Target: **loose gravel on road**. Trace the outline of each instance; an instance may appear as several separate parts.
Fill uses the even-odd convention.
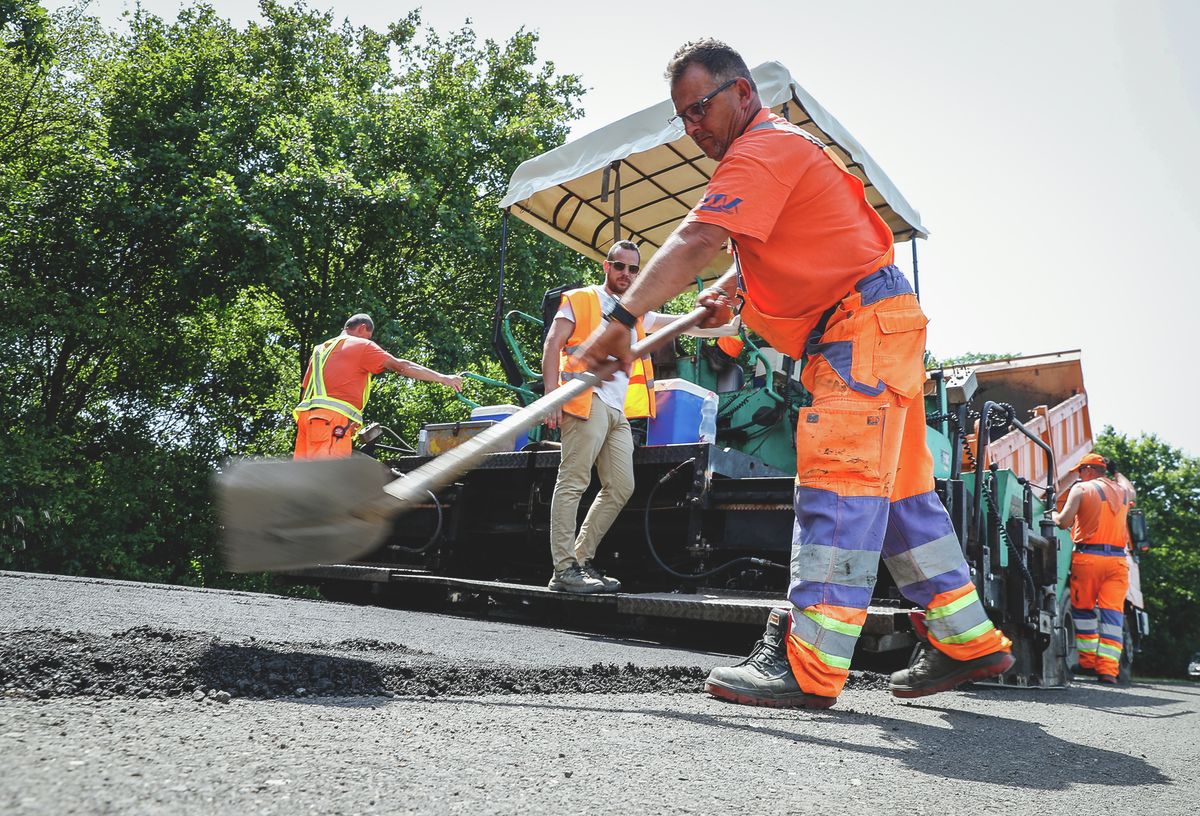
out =
[[[498,694],[665,693],[694,692],[707,673],[698,666],[644,667],[633,665],[596,664],[590,667],[541,667],[453,662],[412,651],[401,645],[373,640],[349,640],[332,643],[277,643],[266,641],[228,642],[194,633],[139,627],[105,636],[54,630],[22,630],[0,634],[0,687],[6,694],[36,698],[80,696],[162,698],[184,695],[218,695],[225,703],[233,696],[265,699],[287,696],[421,696]]]

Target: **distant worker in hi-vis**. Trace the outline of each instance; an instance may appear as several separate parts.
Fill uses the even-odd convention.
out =
[[[439,383],[458,391],[462,389],[462,378],[457,375],[446,375],[412,362],[394,357],[372,341],[374,323],[369,315],[360,313],[348,318],[341,334],[315,346],[303,380],[301,400],[292,413],[298,425],[294,459],[338,458],[351,456],[354,435],[363,424],[362,411],[369,397],[373,375],[393,371],[414,379]]]
[[[656,402],[653,366],[649,358],[633,360],[630,372],[620,371],[609,380],[587,390],[546,418],[546,426],[560,429],[561,460],[551,504],[550,544],[553,573],[547,587],[553,591],[583,594],[620,591],[621,581],[603,572],[594,561],[601,541],[634,491],[633,440],[629,419],[655,417]],[[544,387],[547,395],[584,371],[572,357],[578,346],[598,327],[619,296],[629,288],[640,270],[640,250],[632,241],[614,241],[603,264],[604,283],[566,291],[544,342],[542,368]],[[672,316],[650,311],[628,326],[625,331],[634,342],[671,323]],[[590,483],[594,465],[601,487],[576,534],[578,506]],[[737,332],[737,322],[716,328],[687,330],[693,336],[727,336]]]
[[[1070,528],[1074,548],[1071,561],[1070,594],[1080,669],[1094,672],[1101,683],[1117,684],[1124,641],[1124,606],[1129,587],[1129,567],[1127,557],[1127,513],[1136,495],[1133,485],[1113,467],[1111,476],[1107,475],[1108,463],[1100,454],[1090,453],[1082,458],[1078,466],[1080,479],[1071,489],[1061,511],[1053,513],[1053,520],[1061,528]]]

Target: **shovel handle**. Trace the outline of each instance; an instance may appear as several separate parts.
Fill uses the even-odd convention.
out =
[[[618,361],[607,361],[592,372],[587,372],[545,395],[516,413],[403,477],[395,480],[384,487],[385,494],[409,505],[421,501],[428,491],[436,492],[452,483],[462,475],[477,466],[488,453],[511,447],[518,435],[538,424],[548,415],[613,374],[619,367]],[[636,357],[644,357],[672,340],[679,334],[696,325],[707,316],[708,310],[698,307],[631,346],[631,353]],[[391,503],[390,513],[396,511],[395,504]]]

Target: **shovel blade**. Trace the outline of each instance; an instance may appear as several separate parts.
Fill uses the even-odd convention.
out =
[[[381,463],[364,455],[341,459],[300,461],[267,459],[243,460],[232,463],[214,478],[220,521],[223,527],[223,550],[227,570],[237,572],[276,571],[343,562],[375,550],[390,529],[388,514],[379,512],[383,487],[390,479],[390,473]]]

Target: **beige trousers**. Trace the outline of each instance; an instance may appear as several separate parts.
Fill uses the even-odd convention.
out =
[[[551,505],[550,532],[551,554],[555,570],[560,571],[575,563],[582,563],[594,557],[600,542],[634,491],[633,443],[630,425],[623,412],[610,407],[593,394],[590,415],[587,421],[564,413],[561,427],[561,462]],[[596,468],[601,487],[576,536],[575,528],[580,500],[590,484],[593,463]]]

